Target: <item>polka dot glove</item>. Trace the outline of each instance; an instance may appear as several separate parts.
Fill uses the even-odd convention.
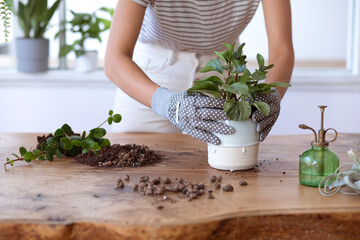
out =
[[[170,120],[176,127],[192,136],[193,137],[211,144],[219,145],[222,142],[211,132],[222,134],[231,134],[234,132],[233,128],[225,124],[219,122],[214,120],[228,120],[224,110],[223,111],[224,101],[225,100],[217,98],[209,97],[201,93],[187,93],[186,91],[177,93],[173,93],[165,88],[158,88],[155,92],[152,101],[152,107],[154,111]]]
[[[254,100],[258,101],[262,101],[265,102],[269,105],[270,109],[270,112],[268,116],[264,116],[259,110],[254,111],[252,115],[252,120],[257,123],[257,127],[256,129],[259,134],[260,141],[263,142],[266,137],[275,123],[279,115],[280,111],[280,102],[281,100],[279,92],[275,89],[275,92],[270,94],[262,95],[257,95],[256,99]]]

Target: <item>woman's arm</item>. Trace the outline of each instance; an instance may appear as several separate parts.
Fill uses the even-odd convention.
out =
[[[105,57],[105,74],[114,84],[128,94],[128,95],[146,106],[151,107],[151,102],[153,94],[159,86],[150,80],[146,75],[132,60],[133,50],[139,34],[141,27],[145,11],[144,7],[130,0],[118,0],[110,30],[109,39],[107,45]]]
[[[262,0],[269,47],[269,63],[274,64],[274,68],[269,71],[266,83],[276,82],[277,81],[289,83],[290,81],[294,63],[294,53],[292,41],[291,11],[290,0]],[[288,88],[277,88],[282,98]]]

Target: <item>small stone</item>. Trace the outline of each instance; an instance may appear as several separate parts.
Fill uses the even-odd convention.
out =
[[[249,184],[245,181],[240,180],[239,183],[240,186],[245,186]]]
[[[124,160],[128,160],[130,158],[130,154],[129,153],[125,153],[127,154],[124,154],[123,158]]]
[[[112,165],[116,165],[118,162],[114,160],[113,162],[112,160]]]
[[[142,182],[139,184],[140,190],[144,190],[147,186],[147,183]]]
[[[122,179],[119,179],[117,184],[117,188],[123,188],[124,187],[124,183],[123,183]]]
[[[199,189],[204,189],[205,188],[205,184],[202,182],[201,181],[198,185]]]
[[[148,176],[143,176],[140,178],[140,182],[148,182],[149,178]]]
[[[184,181],[184,179],[183,178],[179,178],[178,181],[179,183],[183,183]]]
[[[150,181],[155,185],[158,185],[160,183],[160,179],[159,178],[155,178]]]
[[[233,190],[233,186],[229,184],[227,184],[227,185],[223,187],[223,191],[228,192],[234,191]]]
[[[282,182],[282,180],[279,181]]]
[[[212,193],[209,192],[207,195],[207,198],[210,199],[214,199],[215,198]]]
[[[129,175],[125,175],[124,179],[127,181],[129,181],[130,177]]]
[[[138,189],[138,184],[134,184],[133,189],[133,191],[137,191]]]
[[[111,160],[110,162],[109,160],[107,163],[108,166],[111,166],[112,164]]]
[[[217,179],[215,175],[214,175],[210,177],[209,180],[211,182],[215,182]]]
[[[284,171],[281,173],[286,174],[286,172]]]
[[[222,176],[218,176],[217,179],[217,181],[221,182],[222,180]]]
[[[215,189],[220,189],[221,188],[221,184],[220,183],[216,181],[215,184]]]
[[[157,194],[155,195],[163,195],[165,191],[165,188],[163,187],[159,187],[157,188],[155,193]]]
[[[163,180],[163,184],[170,184],[171,183],[171,179],[169,177],[165,177]]]

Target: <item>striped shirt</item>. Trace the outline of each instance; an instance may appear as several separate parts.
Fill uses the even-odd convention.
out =
[[[157,44],[170,49],[181,51],[188,51],[200,53],[207,53],[215,51],[220,51],[224,49],[224,43],[230,43],[237,42],[239,36],[250,21],[255,13],[260,0],[132,0],[146,8],[144,19],[138,40],[145,43]]]

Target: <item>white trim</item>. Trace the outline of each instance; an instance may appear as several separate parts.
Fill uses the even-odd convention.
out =
[[[1,69],[0,82],[0,88],[5,87],[29,87],[33,88],[44,87],[70,87],[93,88],[114,88],[115,90],[115,85],[106,77],[104,71],[100,70],[89,73],[81,73],[71,70],[52,70],[42,73],[34,73],[30,74],[17,72],[17,69]]]

